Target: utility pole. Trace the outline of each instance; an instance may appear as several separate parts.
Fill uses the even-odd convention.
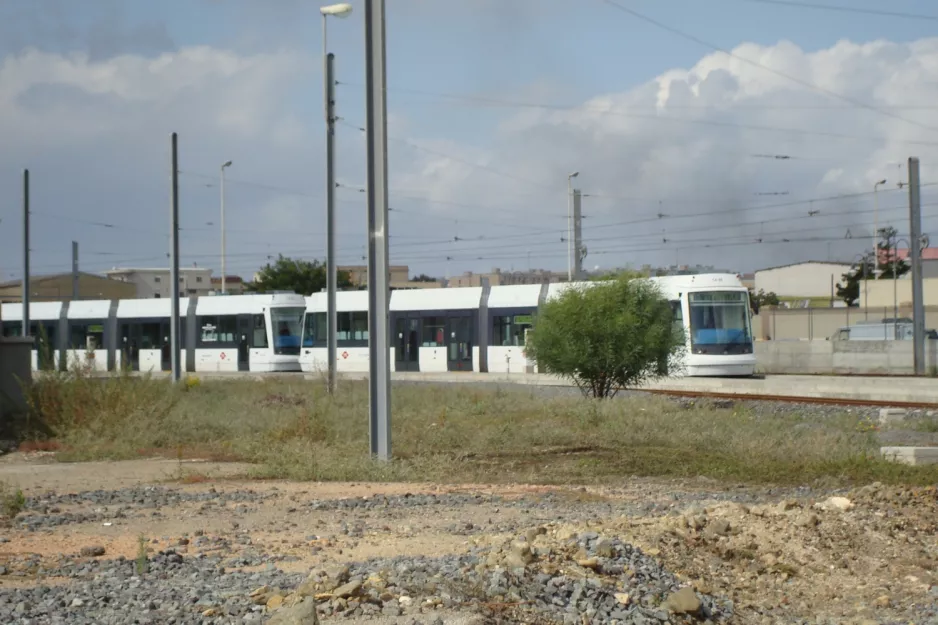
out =
[[[583,278],[583,272],[582,263],[585,249],[582,243],[582,233],[581,192],[577,188],[573,193],[573,218],[574,226],[573,235],[574,257],[574,270],[573,275],[574,279],[579,280]]]
[[[369,381],[371,453],[383,460],[391,460],[389,329],[389,299],[388,198],[385,19],[385,0],[365,0],[366,94],[367,176],[367,205],[369,240],[368,275],[369,309]]]
[[[910,220],[910,229],[909,254],[911,261],[913,312],[913,336],[914,370],[916,375],[925,375],[925,317],[923,295],[923,279],[921,261],[921,213],[920,194],[919,161],[918,157],[910,157],[908,161]]]
[[[171,366],[172,382],[179,382],[181,378],[180,365],[179,332],[179,307],[180,303],[179,280],[179,243],[178,200],[178,161],[177,148],[178,140],[177,133],[173,132],[171,136],[171,247],[170,251],[171,261],[171,305],[170,328]]]
[[[337,373],[337,326],[336,293],[337,287],[335,201],[335,103],[334,54],[328,53],[325,59],[326,121],[326,165],[327,251],[327,358],[328,370],[327,387],[330,394],[335,392]]]
[[[568,281],[573,281],[573,227],[572,223],[573,219],[573,196],[572,179],[578,176],[579,172],[576,171],[569,174],[567,178],[568,184],[568,211],[567,238],[568,248],[567,252],[568,270]]]
[[[78,300],[80,291],[79,284],[79,247],[77,241],[72,241],[72,301]]]
[[[24,169],[23,174],[23,194],[22,198],[23,206],[23,269],[24,273],[22,283],[22,337],[30,337],[30,239],[29,230],[30,222],[29,173],[28,169]]]
[[[226,295],[226,237],[225,214],[225,169],[233,164],[230,160],[222,165],[220,169],[220,192],[221,244],[221,289],[222,295]]]

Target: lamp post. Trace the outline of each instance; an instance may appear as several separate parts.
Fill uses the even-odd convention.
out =
[[[874,278],[876,274],[876,269],[878,265],[878,249],[877,245],[878,227],[878,197],[877,193],[879,185],[885,185],[887,181],[886,179],[882,179],[874,184],[874,227],[872,235],[874,260],[873,270]]]
[[[334,92],[335,82],[333,74],[334,55],[328,53],[327,40],[327,16],[344,18],[351,14],[353,7],[348,2],[321,7],[322,23],[324,91],[324,111],[326,126],[326,204],[327,239],[327,358],[328,368],[327,389],[330,394],[334,393],[337,374],[336,302],[337,276],[335,245],[335,203],[334,199],[335,187],[335,137]]]
[[[222,295],[226,295],[226,238],[225,215],[225,169],[233,164],[230,160],[221,165],[220,172],[220,189],[221,237],[221,289]]]
[[[906,239],[897,239],[895,242],[894,251],[892,261],[892,272],[894,299],[894,332],[897,328],[898,318],[897,291],[897,278],[898,256],[898,251],[900,242],[905,242],[908,250],[911,246]]]
[[[868,256],[868,251],[867,253],[859,254],[855,256],[854,260],[859,259],[861,265],[864,282],[864,309],[865,319],[868,318],[868,310],[869,306],[868,299],[868,273],[866,265],[866,261]]]
[[[578,176],[579,172],[576,171],[569,174],[567,178],[568,182],[568,227],[567,231],[568,253],[568,281],[572,282],[573,278],[573,235],[572,231],[573,211],[573,200],[572,179]]]

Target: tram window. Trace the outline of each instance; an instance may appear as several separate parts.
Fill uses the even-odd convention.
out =
[[[199,317],[198,322],[201,332],[200,339],[200,343],[205,344],[212,345],[224,343],[236,343],[235,339],[237,331],[237,316],[225,315],[223,316],[207,316]]]
[[[529,315],[517,315],[513,316],[498,316],[494,318],[494,326],[493,345],[498,346],[525,346],[525,341],[526,331],[532,327],[532,317]]]
[[[253,342],[252,346],[255,348],[268,348],[268,343],[265,318],[263,314],[253,315]]]
[[[336,334],[336,341],[347,341],[352,340],[352,319],[348,313],[337,313]]]
[[[352,340],[357,341],[368,341],[369,337],[368,322],[367,312],[363,311],[350,313],[351,319],[351,324]]]
[[[494,318],[494,323],[493,344],[496,346],[510,346],[512,334],[511,331],[511,316],[498,316]]]
[[[5,337],[17,337],[21,335],[22,323],[18,321],[6,321],[2,323],[2,335]]]
[[[423,339],[422,346],[427,347],[441,347],[445,345],[445,321],[443,317],[428,317],[424,320],[423,331]]]
[[[142,349],[156,349],[162,347],[162,339],[161,324],[158,322],[154,323],[145,323],[141,324],[141,343],[139,347]]]
[[[99,349],[103,347],[103,336],[104,332],[103,325],[104,324],[94,322],[90,323],[72,323],[70,330],[70,345],[72,349],[86,349],[90,348]]]

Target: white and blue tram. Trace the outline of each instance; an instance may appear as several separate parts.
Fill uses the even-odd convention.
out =
[[[390,303],[390,360],[394,371],[509,373],[536,373],[537,367],[524,351],[526,333],[543,303],[560,295],[570,283],[534,285],[493,286],[392,291]],[[253,371],[323,371],[327,368],[326,293],[316,293],[307,297],[291,294],[216,296],[180,299],[180,342],[186,372]],[[123,367],[143,371],[169,370],[169,299],[136,300],[31,303],[31,335],[39,337],[33,359],[34,370],[83,362],[100,371]],[[678,376],[748,376],[754,373],[756,362],[751,328],[749,293],[735,274],[704,274],[650,278],[671,303],[674,321],[683,325],[688,340]],[[368,297],[365,291],[337,292],[337,364],[339,372],[368,372]],[[5,303],[0,313],[4,336],[21,332],[22,305]]]
[[[526,357],[524,349],[526,332],[532,327],[534,316],[543,303],[560,295],[571,283],[392,291],[390,303],[391,361],[394,371],[471,371],[493,373],[537,373],[536,363]],[[698,377],[749,376],[754,373],[756,362],[753,341],[748,290],[734,274],[702,274],[651,278],[671,304],[675,322],[684,326],[687,343],[679,375]],[[367,292],[339,292],[337,296],[337,367],[340,372],[368,372],[368,347]],[[327,368],[326,327],[326,294],[318,293],[308,297],[300,363],[304,371],[323,371]]]
[[[112,371],[122,368],[138,371],[168,371],[170,367],[170,334],[171,300],[158,299],[84,300],[68,302],[39,302],[30,304],[30,334],[38,339],[33,354],[33,369],[66,369],[78,363],[96,371]],[[306,307],[305,299],[298,294],[272,294],[240,295],[180,299],[180,330],[179,335],[181,358],[185,370],[191,372],[255,371],[260,372],[298,371],[303,318]],[[2,304],[0,315],[4,337],[22,334],[22,304]]]

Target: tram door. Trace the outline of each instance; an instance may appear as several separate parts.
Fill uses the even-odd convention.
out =
[[[473,371],[472,353],[473,335],[473,319],[469,316],[447,317],[445,329],[447,354],[447,370],[452,371]]]
[[[395,327],[395,371],[419,371],[420,321],[419,317],[397,317]]]
[[[238,358],[238,371],[250,371],[250,350],[249,348],[252,343],[252,336],[253,330],[252,317],[249,315],[237,315],[237,322]]]
[[[139,324],[127,322],[121,322],[119,332],[119,344],[121,355],[120,366],[125,369],[136,371],[140,371],[140,366],[139,352],[142,333],[142,329]]]

